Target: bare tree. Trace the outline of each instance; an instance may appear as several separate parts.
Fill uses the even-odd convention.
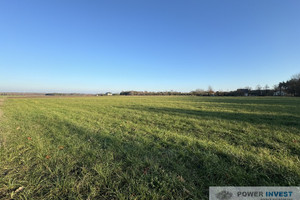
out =
[[[256,90],[259,90],[259,92],[262,88],[259,84],[256,86]]]
[[[205,91],[202,89],[196,89],[195,91],[201,93]]]
[[[268,84],[266,84],[264,88],[266,90],[270,89],[269,88]]]
[[[190,92],[194,95],[200,96],[204,94],[206,92],[202,89],[195,89],[197,90]]]
[[[210,86],[208,86],[208,91],[209,95],[213,94],[214,92],[212,87]]]
[[[267,96],[268,95],[268,91],[270,87],[269,87],[267,83],[264,87],[265,91],[265,95]]]
[[[246,86],[245,89],[248,89],[250,91],[253,89],[249,86]]]
[[[300,73],[298,74],[296,74],[291,77],[291,79],[293,79],[300,80]]]
[[[256,87],[257,92],[258,90],[259,95],[262,95],[262,90],[261,92],[262,87],[258,84]]]
[[[277,92],[279,88],[280,87],[276,84],[272,86],[274,87],[273,88],[274,92]]]

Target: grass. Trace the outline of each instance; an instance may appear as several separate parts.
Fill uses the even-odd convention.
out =
[[[299,186],[300,180],[300,98],[282,98],[268,97],[264,98],[246,97],[227,98],[215,97],[100,97],[68,98],[61,98],[6,98],[0,108],[3,112],[0,123],[0,199],[171,199],[208,199],[208,186]]]

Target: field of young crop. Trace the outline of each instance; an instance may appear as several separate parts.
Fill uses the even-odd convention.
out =
[[[18,98],[1,98],[0,107],[0,199],[208,199],[209,186],[300,186],[300,98],[249,97],[119,97],[110,97]]]

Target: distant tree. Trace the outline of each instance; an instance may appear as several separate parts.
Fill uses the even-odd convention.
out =
[[[296,96],[300,96],[300,73],[296,75],[295,74],[296,84]]]
[[[280,93],[280,97],[282,94],[283,90],[285,90],[285,87],[286,85],[284,81],[282,83],[281,81],[278,85],[278,86]]]
[[[264,88],[266,89],[264,90],[268,90],[269,88],[268,84],[266,84]]]
[[[265,93],[264,95],[268,95],[268,93],[269,87],[267,83],[264,87]]]
[[[300,80],[300,73],[293,75],[291,79],[293,79]]]
[[[300,96],[300,73],[298,74],[293,75],[291,79],[293,88],[294,90],[294,96]]]
[[[300,74],[295,74],[297,75],[293,75],[290,80],[286,81],[284,86],[287,93],[288,93],[293,96],[300,96]]]
[[[256,86],[256,90],[259,90],[259,92],[262,88],[259,84]]]
[[[196,90],[191,92],[192,96],[193,95],[201,96],[205,94],[205,91],[202,89],[196,89]]]
[[[202,89],[197,89],[194,91],[199,92],[204,92],[204,90]]]
[[[294,79],[290,79],[292,80],[288,80],[286,83],[286,87],[287,85],[286,90],[287,92],[293,96],[295,96],[296,90],[296,80]]]
[[[284,81],[279,83],[278,86],[279,92],[280,90],[280,95],[281,95],[283,91],[292,96],[300,96],[300,73],[292,76],[291,79],[285,82]]]
[[[256,91],[257,90],[259,95],[262,95],[261,89],[263,88],[258,84],[256,87]]]
[[[208,86],[208,94],[211,95],[214,93],[212,86]]]
[[[245,89],[248,89],[250,91],[253,89],[249,86],[246,86]]]

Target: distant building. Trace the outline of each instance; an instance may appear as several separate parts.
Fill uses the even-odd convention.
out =
[[[110,92],[108,92],[104,95],[108,96],[112,96],[112,93]]]
[[[281,91],[277,91],[272,94],[275,96],[285,96],[287,94],[285,92]]]

